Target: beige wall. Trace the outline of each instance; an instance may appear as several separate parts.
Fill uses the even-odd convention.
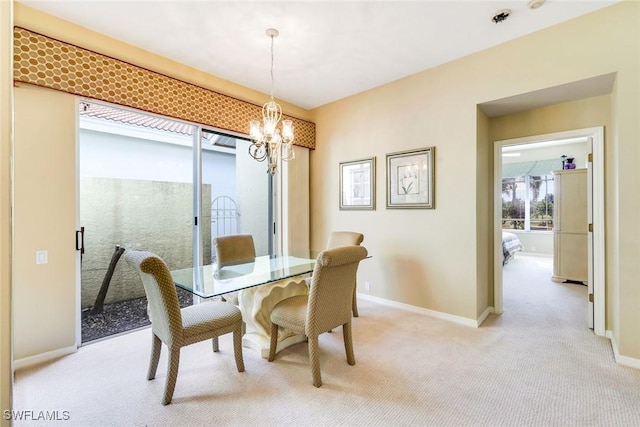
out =
[[[545,256],[553,256],[553,235],[552,231],[531,233],[532,232],[521,232],[515,231],[524,248],[523,252]]]
[[[477,171],[476,192],[476,228],[481,231],[487,224],[491,224],[493,217],[493,185],[488,186],[488,194],[484,195],[487,182],[493,183],[493,167],[488,166],[493,164],[493,148],[490,133],[490,122],[484,113],[478,107],[477,114],[477,144],[476,167]],[[483,233],[478,236],[476,247],[478,256],[477,271],[476,318],[480,317],[488,307],[493,306],[494,285],[494,272],[493,259],[494,247],[493,236],[489,233]]]
[[[640,2],[622,2],[599,11],[316,109],[317,148],[311,155],[311,248],[321,248],[331,230],[351,229],[365,233],[365,244],[376,261],[361,264],[359,286],[364,280],[371,281],[371,295],[475,320],[486,303],[491,304],[492,272],[484,251],[491,251],[492,221],[490,202],[493,198],[491,143],[484,118],[475,106],[491,101],[615,72],[616,80],[611,98],[611,130],[607,134],[606,180],[607,184],[607,288],[611,301],[607,326],[623,356],[640,359],[640,289],[635,284],[640,273],[640,249],[638,245],[640,208],[637,197],[616,198],[617,193],[636,194],[640,181],[638,148],[640,107],[639,102]],[[385,154],[395,151],[436,145],[436,210],[385,210]],[[372,156],[378,157],[378,210],[371,212],[339,212],[337,204],[338,162]],[[536,122],[526,128],[508,127],[513,135],[536,133]],[[583,119],[574,117],[575,124]]]
[[[603,95],[554,105],[502,116],[490,119],[490,134],[491,144],[495,141],[511,139],[527,136],[543,134],[597,126],[605,126],[605,142],[612,138],[610,126],[611,122],[611,95]],[[565,151],[569,154],[573,154],[573,151],[579,151],[581,159],[584,148],[571,151],[572,145],[568,145]],[[605,152],[606,157],[610,157],[609,153]],[[584,162],[577,166],[584,167]]]
[[[316,121],[317,141],[321,142],[311,156],[311,250],[321,250],[332,230],[349,230],[364,233],[364,244],[373,258],[362,263],[359,269],[358,291],[363,292],[363,282],[370,282],[370,293],[375,296],[476,320],[477,269],[476,204],[476,107],[465,90],[442,90],[447,77],[437,69],[432,79],[422,73],[343,100],[317,110]],[[435,145],[435,210],[386,210],[386,153]],[[364,158],[377,157],[376,167],[377,185],[376,189],[377,207],[375,211],[339,211],[338,206],[339,162]],[[450,73],[452,87],[466,87],[463,71],[454,68]]]
[[[13,105],[12,78],[12,50],[12,21],[13,5],[11,1],[1,0],[0,5],[0,412],[11,408],[12,383],[13,373],[12,365],[11,332],[11,238],[11,160],[12,122],[11,118]],[[8,426],[12,423],[0,416],[0,426]]]
[[[283,253],[294,256],[302,257],[317,256],[317,254],[310,254],[309,229],[309,202],[310,198],[309,185],[309,162],[310,150],[303,147],[294,147],[296,160],[284,163],[282,176],[283,184],[282,197],[283,201],[282,211],[283,223],[288,225],[288,229],[283,230]]]
[[[14,359],[18,359],[75,346],[76,298],[76,261],[75,240],[76,218],[76,102],[74,96],[46,89],[24,85],[15,89],[14,203],[13,244],[13,317]],[[35,265],[35,253],[39,250],[48,250],[48,264]]]

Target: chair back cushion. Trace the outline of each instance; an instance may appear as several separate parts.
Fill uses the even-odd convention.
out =
[[[362,243],[364,238],[363,234],[354,232],[346,231],[335,231],[330,234],[327,245],[327,249],[329,249],[343,246],[358,245]]]
[[[153,253],[145,251],[130,250],[126,249],[124,256],[127,262],[138,271],[142,281],[148,301],[153,332],[164,342],[168,345],[181,340],[183,331],[181,313],[177,292],[170,272],[163,260]]]
[[[213,242],[215,249],[218,267],[219,268],[226,266],[240,264],[254,261],[256,256],[254,243],[252,235],[246,234],[242,234],[240,235],[233,235],[219,236],[214,238]]]
[[[365,247],[352,245],[325,250],[318,255],[313,273],[309,294],[306,324],[306,336],[314,336],[349,322],[352,314],[352,299],[355,288],[357,269],[360,261],[368,255]]]

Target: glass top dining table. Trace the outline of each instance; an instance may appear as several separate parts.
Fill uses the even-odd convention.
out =
[[[202,298],[209,298],[282,280],[304,275],[308,275],[313,272],[316,260],[291,256],[266,256],[256,257],[254,262],[228,266],[218,269],[217,263],[195,268],[188,268],[170,271],[175,285]]]

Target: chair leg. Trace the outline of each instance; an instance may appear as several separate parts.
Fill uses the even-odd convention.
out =
[[[308,336],[308,345],[310,362],[312,374],[313,382],[314,387],[320,387],[322,384],[320,369],[319,350],[319,342],[317,334],[316,336]]]
[[[352,305],[352,309],[353,317],[359,317],[358,309],[357,304],[357,293],[355,289],[354,289]]]
[[[150,360],[147,377],[148,380],[154,380],[160,356],[162,346],[162,342],[156,335],[152,333],[152,348]]]
[[[167,374],[165,390],[162,403],[163,405],[167,405],[171,402],[177,378],[180,356],[180,348],[175,348],[171,347],[169,351],[171,352],[169,356]]]
[[[273,323],[271,324],[270,345],[268,361],[271,362],[275,359],[275,356],[277,348],[278,326],[278,325]]]
[[[343,336],[345,348],[347,359],[348,365],[355,365],[355,358],[353,349],[352,336],[352,327],[350,321],[343,325]]]
[[[213,352],[218,352],[219,350],[219,340],[217,336],[212,338],[212,344]]]
[[[238,325],[238,327],[233,331],[234,351],[235,359],[238,372],[244,372],[245,368],[243,358],[242,338],[243,334],[242,332],[243,328],[242,325]]]

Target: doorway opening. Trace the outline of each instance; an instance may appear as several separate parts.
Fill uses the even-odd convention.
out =
[[[604,131],[602,127],[591,128],[494,142],[494,191],[496,196],[494,203],[494,272],[494,311],[499,315],[503,310],[502,268],[508,254],[503,251],[503,231],[514,234],[518,239],[521,249],[553,256],[553,247],[558,245],[558,237],[553,226],[553,208],[554,194],[557,190],[551,171],[561,169],[569,154],[588,170],[587,191],[589,197],[586,229],[588,242],[587,255],[587,278],[589,314],[587,322],[597,335],[605,335],[604,248],[604,202],[603,145]]]

